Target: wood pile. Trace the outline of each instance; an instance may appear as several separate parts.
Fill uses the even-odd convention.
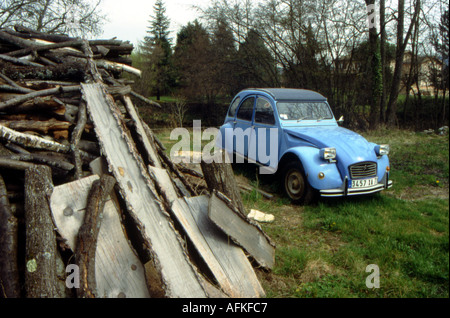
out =
[[[258,280],[254,267],[270,270],[274,264],[274,245],[258,225],[241,214],[234,177],[230,177],[229,167],[215,168],[227,172],[228,180],[216,181],[216,185],[208,181],[215,178],[207,169],[203,170],[208,186],[201,189],[167,155],[164,147],[139,115],[132,101],[137,99],[155,107],[159,105],[132,91],[132,81],[121,78],[124,71],[140,77],[140,71],[132,67],[130,57],[133,46],[127,42],[115,40],[84,40],[36,32],[17,25],[14,30],[0,28],[0,297],[134,297],[175,297],[190,298],[213,297],[263,297],[265,293]],[[218,183],[227,183],[227,187],[217,187]]]

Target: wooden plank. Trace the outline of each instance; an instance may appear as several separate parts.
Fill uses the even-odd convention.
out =
[[[171,203],[177,199],[178,199],[178,196],[173,183],[170,177],[167,172],[167,170],[154,167],[150,166],[148,166],[148,167],[150,174],[153,174],[153,178],[158,181],[158,184],[163,195],[167,201],[167,202]]]
[[[158,155],[157,154],[155,145],[149,139],[146,133],[140,117],[139,116],[136,109],[131,100],[128,96],[124,97],[125,104],[126,110],[127,108],[128,113],[135,124],[136,131],[149,157],[149,159],[156,168],[162,168],[162,166]]]
[[[95,270],[97,293],[100,297],[113,298],[121,297],[140,298],[146,298],[150,297],[145,281],[144,268],[128,241],[121,225],[119,211],[110,199],[105,204],[101,226],[99,231],[95,259]],[[100,179],[96,174],[79,180],[56,187],[50,199],[50,204],[56,227],[61,236],[66,239],[70,248],[75,251],[78,232],[83,222],[89,191],[94,181]]]
[[[263,267],[269,269],[273,268],[275,261],[275,246],[263,231],[259,225],[241,214],[234,207],[229,200],[229,199],[217,192],[214,192],[209,203],[209,217],[213,223],[217,225],[221,229],[237,244],[242,247]]]
[[[250,263],[241,248],[229,241],[226,235],[209,220],[208,215],[209,196],[201,196],[200,197],[182,198],[178,199],[173,203],[172,210],[188,235],[198,252],[210,269],[224,293],[231,297],[246,298],[263,297],[265,294]]]
[[[199,281],[197,271],[189,260],[181,238],[174,228],[169,216],[164,209],[156,192],[155,188],[128,132],[121,116],[120,111],[110,96],[106,94],[103,84],[82,84],[83,96],[87,103],[89,113],[94,124],[96,133],[102,147],[102,151],[108,162],[110,171],[114,174],[129,212],[138,226],[154,265],[156,274],[160,276],[155,278],[155,282],[161,282],[166,297],[188,297],[198,298],[207,296]]]

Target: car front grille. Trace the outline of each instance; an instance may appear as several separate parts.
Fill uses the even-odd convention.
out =
[[[373,162],[364,162],[362,163],[355,164],[351,166],[350,167],[350,174],[352,179],[361,179],[365,178],[376,177],[377,175],[377,164]]]

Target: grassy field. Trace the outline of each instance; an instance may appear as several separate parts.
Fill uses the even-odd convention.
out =
[[[262,225],[263,229],[276,243],[276,266],[270,273],[258,269],[258,275],[269,298],[312,297],[335,298],[339,297],[420,298],[431,297],[435,298],[449,297],[449,136],[428,135],[406,131],[391,131],[381,130],[363,134],[369,141],[391,144],[391,178],[394,182],[393,188],[373,196],[332,199],[321,199],[307,206],[296,206],[277,192],[272,200],[265,199],[257,192],[243,193],[244,204],[248,210],[252,208],[275,215],[275,222]],[[265,191],[274,192],[277,188],[275,180],[266,176],[257,176],[253,166],[234,166],[237,178]],[[366,285],[366,279],[371,273],[366,271],[366,266],[376,264],[380,271],[380,288],[369,289]],[[166,133],[157,136],[169,146],[173,144]]]

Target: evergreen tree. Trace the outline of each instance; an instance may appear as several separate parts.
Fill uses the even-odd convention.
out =
[[[248,87],[276,87],[280,85],[277,73],[276,63],[270,52],[256,30],[250,30],[244,42],[240,44],[238,54],[238,67],[237,76],[238,74],[237,91]]]
[[[206,29],[196,20],[194,22],[190,22],[179,31],[177,35],[177,42],[175,47],[174,62],[178,76],[179,93],[192,101],[201,101],[204,97],[208,96],[215,79],[212,75],[213,69],[213,48],[211,44],[210,37]]]
[[[213,75],[217,82],[217,94],[234,95],[235,91],[236,76],[237,50],[235,44],[236,42],[233,34],[228,24],[225,19],[219,19],[214,28],[212,36],[212,44],[214,48],[214,74]]]
[[[145,37],[142,49],[145,59],[145,66],[143,72],[148,73],[143,75],[147,80],[149,85],[153,86],[154,94],[155,92],[158,100],[160,100],[161,94],[167,94],[174,85],[174,74],[172,62],[172,54],[171,40],[169,37],[169,30],[170,22],[166,14],[166,9],[163,0],[157,0],[153,8],[154,10],[154,14],[149,21],[150,26],[147,32],[148,36]]]

